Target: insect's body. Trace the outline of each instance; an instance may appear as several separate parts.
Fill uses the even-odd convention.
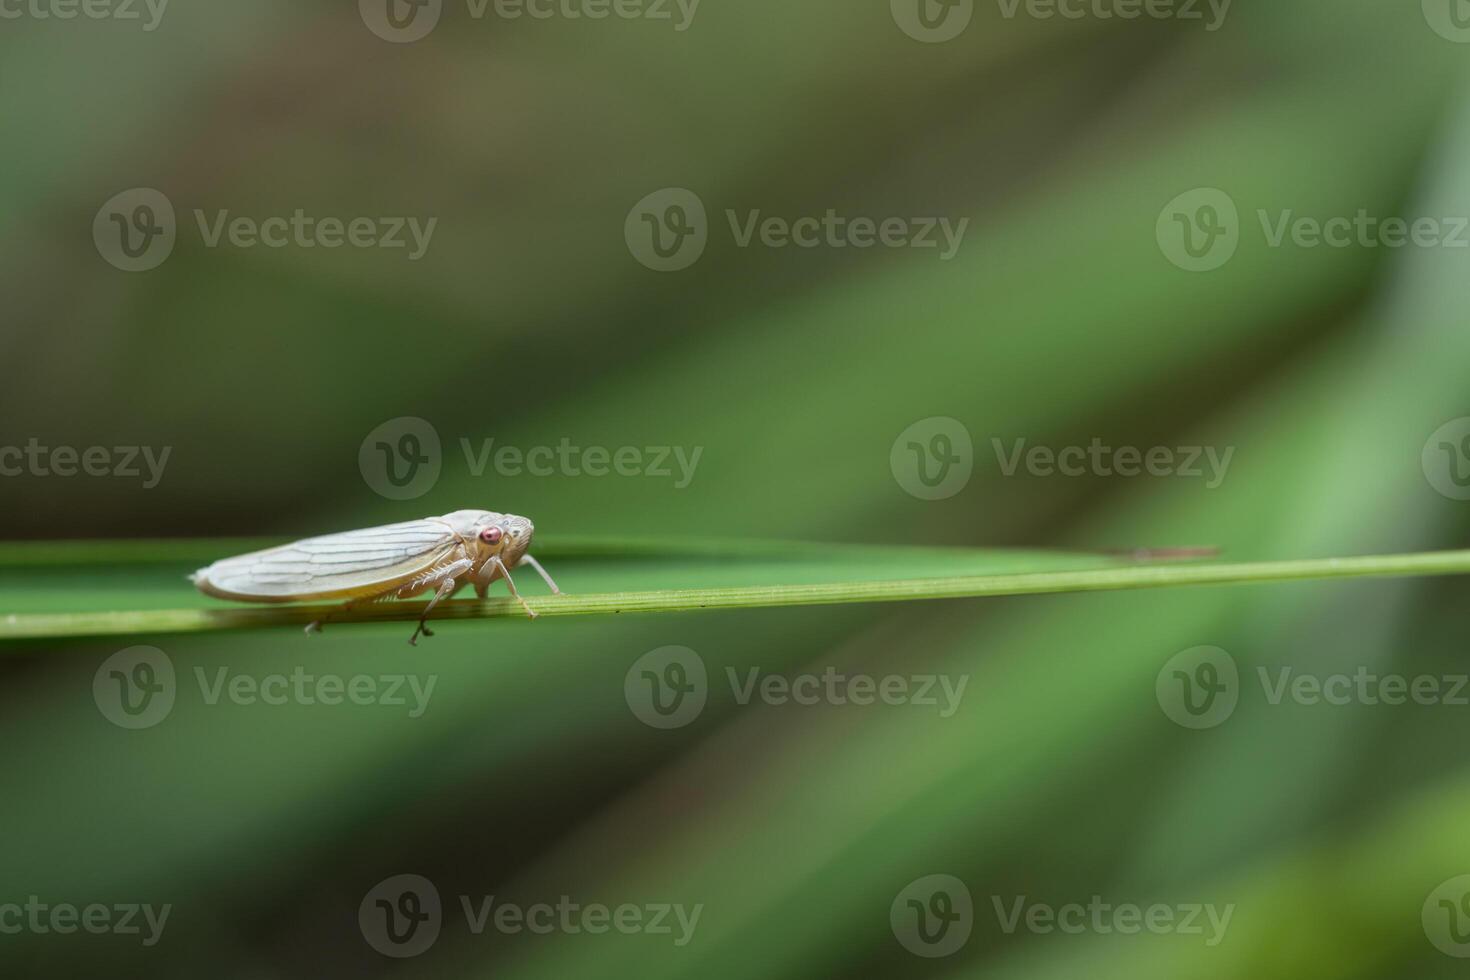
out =
[[[265,603],[343,600],[349,604],[435,594],[424,616],[442,599],[448,598],[470,583],[482,599],[495,579],[504,578],[513,595],[520,599],[508,570],[529,563],[556,592],[556,586],[527,552],[535,529],[527,518],[479,510],[464,510],[437,517],[307,539],[283,546],[222,560],[195,573],[192,580],[203,593],[220,598]],[[432,636],[421,620],[420,631]],[[530,616],[535,613],[521,600]]]

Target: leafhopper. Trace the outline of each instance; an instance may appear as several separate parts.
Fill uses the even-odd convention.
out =
[[[537,615],[516,589],[509,571],[527,564],[540,575],[554,593],[561,593],[552,578],[528,552],[535,528],[528,518],[481,510],[463,510],[437,517],[322,536],[218,561],[190,576],[200,591],[213,597],[250,602],[345,601],[342,612],[361,604],[433,594],[409,643],[416,645],[418,635],[433,636],[426,619],[437,604],[472,583],[482,599],[493,582],[500,578],[532,619]],[[319,620],[306,627],[307,634],[321,629]]]

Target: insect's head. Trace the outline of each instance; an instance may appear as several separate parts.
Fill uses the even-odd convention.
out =
[[[477,540],[483,556],[487,559],[497,555],[507,568],[514,568],[529,548],[534,532],[534,526],[529,519],[514,515],[495,515],[477,531]]]

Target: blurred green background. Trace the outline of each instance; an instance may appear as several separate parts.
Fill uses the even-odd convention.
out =
[[[918,0],[703,1],[692,15],[525,18],[395,2],[396,18],[440,18],[420,40],[394,40],[384,1],[169,3],[159,16],[59,19],[47,0],[0,7],[0,283],[4,291],[0,446],[169,448],[161,479],[20,474],[0,479],[0,535],[10,540],[303,535],[482,507],[532,516],[540,539],[650,536],[1087,549],[1213,545],[1235,560],[1321,556],[1462,546],[1470,511],[1429,467],[1441,427],[1470,413],[1470,250],[1454,245],[1273,245],[1259,217],[1452,219],[1470,214],[1470,9],[1462,1],[1238,0],[1223,17],[1100,17],[1128,3],[1090,0],[1076,19],[991,0],[922,9],[951,39],[921,40]],[[160,937],[0,931],[0,975],[660,977],[1458,977],[1456,900],[1440,922],[1435,889],[1470,870],[1469,706],[1271,703],[1256,671],[1452,677],[1464,673],[1463,582],[1414,580],[550,621],[449,622],[414,650],[397,624],[189,636],[6,644],[0,710],[0,903],[170,905]],[[204,606],[168,559],[139,572],[71,560],[0,570],[0,613],[128,603],[129,591]],[[429,249],[210,246],[195,218],[291,216],[436,219]],[[461,900],[701,907],[692,936],[474,931],[460,904]],[[741,246],[728,218],[822,216],[969,220],[959,249]],[[950,716],[916,704],[740,703],[725,673],[965,677],[964,699]],[[207,703],[195,676],[291,674],[435,677],[422,715],[385,705]],[[1234,451],[1225,479],[1005,472],[994,447],[1209,446]],[[698,447],[693,478],[475,472],[461,447]],[[1233,908],[1225,935],[1006,930],[997,909],[1018,900],[1053,907],[1091,903]],[[1203,645],[1225,649],[1240,669],[1239,706],[1214,728],[1172,722],[1155,687],[1174,655]],[[109,656],[139,643],[163,650],[179,679],[168,717],[133,731],[110,721],[93,686]],[[708,669],[708,703],[681,728],[645,725],[624,688],[644,655],[670,645],[692,649]],[[444,908],[437,942],[411,958],[381,955],[364,928],[381,882],[405,873],[432,881]],[[909,427],[940,416],[957,420],[973,447],[972,478],[946,499],[924,500],[890,451]],[[907,888],[940,873],[962,881],[974,906],[948,956],[916,956],[902,938]],[[155,188],[176,211],[173,251],[149,271],[123,272],[93,231],[136,216],[131,188]],[[439,476],[409,500],[380,494],[372,432],[422,418],[440,439]],[[687,269],[654,271],[636,231],[667,218],[667,187],[697,195],[708,247]],[[1239,248],[1209,272],[1181,269],[1174,213],[1203,223],[1196,188],[1227,195]],[[563,566],[567,591],[619,589],[617,561]]]

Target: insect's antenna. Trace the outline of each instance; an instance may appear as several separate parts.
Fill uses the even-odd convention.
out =
[[[536,571],[549,587],[553,594],[561,594],[561,591],[554,581],[540,564],[529,553],[523,554],[517,565],[528,564]]]

